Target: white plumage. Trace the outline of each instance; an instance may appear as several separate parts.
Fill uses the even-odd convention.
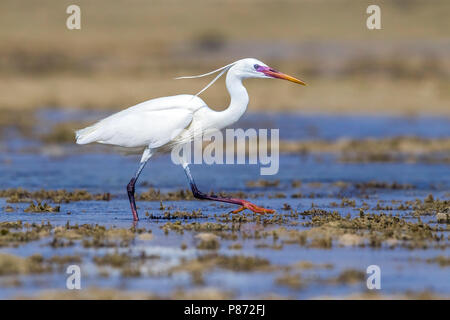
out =
[[[76,131],[76,144],[86,144],[95,142],[126,147],[145,147],[138,170],[127,186],[128,195],[134,220],[138,220],[137,210],[134,197],[135,183],[148,160],[156,151],[167,151],[177,145],[190,142],[195,136],[224,128],[236,122],[246,111],[249,100],[248,94],[241,81],[247,78],[274,78],[283,79],[305,85],[302,81],[272,69],[260,61],[252,58],[240,60],[208,73],[202,75],[182,78],[195,78],[210,75],[218,72],[218,74],[208,85],[195,95],[186,94],[159,98],[146,101],[114,114],[86,128]],[[227,71],[226,84],[231,99],[229,107],[223,111],[215,111],[209,108],[198,96],[224,74]],[[184,162],[183,166],[190,183],[194,196],[198,198],[237,204],[259,213],[271,212],[272,210],[261,208],[245,200],[237,199],[221,198],[204,194],[199,191],[190,173],[188,164]]]
[[[203,100],[195,96],[189,95],[177,95],[149,100],[114,114],[104,119],[89,127],[76,131],[77,144],[85,144],[95,142],[126,147],[148,147],[152,149],[160,147],[166,144],[181,133],[192,122],[195,112],[204,107],[207,107]]]

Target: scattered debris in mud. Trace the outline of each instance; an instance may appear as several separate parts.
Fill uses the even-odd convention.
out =
[[[367,163],[374,162],[407,162],[414,163],[418,162],[431,163],[450,163],[450,138],[437,138],[431,139],[415,137],[401,136],[399,137],[376,139],[346,139],[342,138],[336,141],[320,141],[315,140],[307,141],[280,141],[280,152],[305,154],[310,153],[327,153],[338,154],[340,161],[348,163],[359,162]]]
[[[437,257],[429,259],[426,260],[427,263],[437,263],[439,266],[444,267],[449,267],[450,265],[450,256],[437,256]]]
[[[199,239],[199,243],[197,245],[197,249],[210,250],[218,250],[220,247],[219,237],[214,234],[210,233],[200,233],[195,236],[195,238]]]
[[[26,209],[25,207],[24,212],[40,213],[47,212],[53,213],[56,212],[60,212],[60,206],[51,207],[48,203],[43,203],[39,202],[35,203],[33,201]]]
[[[107,201],[111,200],[112,196],[108,193],[100,194],[92,194],[85,190],[76,190],[72,191],[60,190],[46,190],[42,189],[37,191],[30,191],[20,188],[11,188],[13,189],[0,190],[0,198],[7,198],[7,202],[12,203],[28,202],[37,201],[50,200],[56,203],[67,203],[77,201],[89,201],[93,200],[98,201]]]
[[[155,220],[171,220],[182,219],[186,220],[195,219],[206,218],[207,216],[202,213],[201,209],[195,210],[190,211],[192,212],[184,211],[178,211],[180,210],[172,211],[169,210],[166,212],[164,207],[161,207],[162,209],[160,210],[164,210],[163,215],[151,214],[148,212],[145,213],[145,215],[148,219]]]
[[[305,284],[302,279],[301,276],[302,275],[286,273],[276,278],[276,284],[283,286],[286,286],[293,289],[300,289],[305,286]]]
[[[280,182],[280,180],[270,180],[258,179],[260,180],[252,181],[248,181],[246,184],[247,187],[255,188],[259,187],[264,188],[275,187],[279,186]]]
[[[449,224],[450,222],[450,213],[445,212],[438,212],[436,215],[437,222],[440,223],[445,224],[443,223]]]
[[[193,272],[195,271],[200,272],[209,271],[216,268],[240,272],[252,272],[256,271],[267,272],[273,270],[273,269],[270,263],[267,259],[257,257],[240,255],[222,255],[214,253],[203,255],[191,260],[182,261],[180,265],[171,269],[172,272]]]
[[[370,181],[368,182],[356,183],[355,186],[358,189],[377,189],[398,190],[410,190],[415,188],[415,186],[411,184],[402,184],[395,182],[390,183],[388,182],[374,181]]]
[[[159,190],[153,189],[155,188],[150,188],[149,190],[140,194],[137,198],[137,200],[144,201],[162,201],[189,200],[193,200],[195,199],[190,190],[186,189],[179,190],[171,192],[163,193]]]
[[[137,200],[144,201],[183,201],[198,200],[193,195],[191,190],[187,189],[182,189],[168,192],[164,193],[156,189],[151,187],[148,191],[144,192],[137,196]],[[256,198],[262,196],[262,194],[249,194],[245,192],[225,192],[223,191],[215,194],[220,197],[245,198]],[[214,195],[214,193],[210,193],[210,195]]]
[[[81,263],[82,260],[80,256],[76,255],[72,256],[56,256],[46,259],[41,254],[35,254],[25,258],[9,254],[0,253],[0,276],[9,275],[15,275],[38,274],[60,271],[62,266],[74,263]]]
[[[423,200],[417,199],[414,201],[406,201],[406,205],[412,208],[414,216],[438,215],[439,213],[443,213],[447,214],[450,210],[450,200],[442,200],[436,199],[430,194]],[[439,215],[438,219],[442,219],[444,215]]]
[[[343,271],[336,277],[332,278],[326,280],[327,283],[334,284],[350,284],[363,283],[366,279],[366,274],[363,272],[359,270],[351,269],[347,269]]]

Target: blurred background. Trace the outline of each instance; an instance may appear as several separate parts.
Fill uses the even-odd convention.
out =
[[[285,82],[250,80],[247,84],[251,99],[249,110],[349,113],[414,114],[449,115],[450,89],[450,0],[391,0],[387,1],[303,0],[270,1],[266,0],[203,0],[177,1],[173,0],[89,1],[43,0],[39,1],[1,0],[0,5],[0,110],[27,110],[52,107],[63,108],[121,109],[154,97],[196,92],[210,80],[206,79],[174,81],[173,77],[204,73],[241,58],[255,57],[279,70],[305,80],[310,86],[301,88]],[[205,101],[218,111],[228,105],[228,96],[222,80],[203,95]],[[374,3],[381,7],[382,30],[366,29],[367,6]],[[71,3],[81,6],[81,30],[66,29],[67,8]]]
[[[450,238],[450,0],[188,0],[130,0],[126,1],[90,0],[0,0],[0,299],[13,297],[64,298],[211,298],[216,299],[349,297],[354,298],[449,298],[450,292],[448,277]],[[138,230],[132,223],[125,187],[135,170],[141,155],[126,157],[105,145],[76,146],[73,132],[114,112],[153,98],[184,93],[195,94],[213,78],[174,80],[178,76],[203,74],[237,60],[252,56],[283,72],[308,82],[306,88],[284,81],[245,80],[250,98],[248,113],[234,126],[241,128],[280,129],[279,172],[273,176],[260,176],[260,165],[192,165],[192,171],[201,191],[249,199],[262,207],[277,209],[276,215],[228,214],[237,207],[217,205],[207,201],[193,201],[182,169],[174,167],[168,154],[153,158],[141,176],[136,189],[141,222]],[[230,103],[223,77],[201,96],[212,109],[221,110]],[[66,290],[66,272],[61,268],[70,262],[83,266],[82,292]],[[382,292],[368,291],[366,284],[367,266],[375,264],[382,268]],[[81,31],[66,28],[67,6],[74,4],[81,7]],[[366,29],[367,7],[374,4],[381,6],[381,30]]]

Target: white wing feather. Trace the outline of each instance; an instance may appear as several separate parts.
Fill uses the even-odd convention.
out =
[[[166,144],[180,134],[192,121],[195,112],[206,105],[201,98],[190,95],[177,95],[149,100],[114,114],[98,122],[92,126],[76,131],[77,144],[85,144],[95,142],[120,146],[125,147],[138,147],[147,146],[151,148],[157,148]]]

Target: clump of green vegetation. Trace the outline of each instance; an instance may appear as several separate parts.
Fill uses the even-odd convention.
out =
[[[193,219],[206,218],[206,216],[202,213],[201,209],[197,209],[199,210],[192,210],[191,212],[185,211],[178,211],[180,210],[172,211],[165,211],[163,215],[164,216],[160,216],[151,214],[146,214],[146,215],[149,219],[156,220],[162,219],[163,220],[170,220],[181,219],[188,220]]]
[[[272,187],[278,187],[280,183],[280,180],[268,180],[261,179],[254,181],[250,181],[246,182],[246,186],[249,187],[269,188]]]
[[[258,223],[264,225],[264,226],[274,224],[284,224],[288,222],[288,218],[297,218],[299,214],[291,210],[291,213],[280,214],[276,213],[272,214],[264,214],[264,215],[252,213],[244,214],[233,214],[231,215],[227,214],[223,214],[217,217],[217,221],[221,223],[232,223],[233,229],[239,228],[239,225],[243,223]]]
[[[220,248],[220,244],[219,240],[217,236],[211,233],[201,233],[196,235],[196,236],[200,241],[197,245],[197,249],[210,250],[217,250]]]
[[[92,200],[101,201],[107,201],[111,200],[111,196],[109,193],[99,194],[91,194],[85,190],[76,190],[72,191],[60,190],[46,190],[42,189],[37,191],[28,191],[21,188],[10,188],[12,189],[0,190],[0,198],[8,198],[7,202],[11,203],[26,202],[31,202],[34,200],[41,201],[46,200],[50,200],[56,203],[67,203],[77,201],[87,201]]]
[[[427,263],[436,263],[440,265],[438,266],[445,267],[449,267],[450,265],[450,256],[437,256],[437,257],[429,259],[426,260]]]
[[[328,249],[332,247],[337,240],[340,245],[351,246],[358,246],[363,247],[367,245],[373,247],[379,247],[385,244],[390,247],[400,246],[408,248],[447,248],[450,244],[441,232],[442,230],[438,227],[427,224],[420,220],[413,222],[401,217],[397,216],[388,215],[384,213],[374,214],[367,214],[360,210],[360,215],[353,218],[348,214],[347,216],[342,216],[337,212],[329,212],[322,210],[315,210],[306,213],[312,217],[301,225],[312,228],[306,230],[288,229],[283,227],[269,231],[263,232],[258,236],[263,237],[273,236],[275,240],[281,238],[281,243],[288,244],[298,244],[304,246]]]
[[[389,211],[394,210],[394,207],[389,205],[382,205],[382,201],[378,200],[376,206],[372,209],[375,210],[381,211],[381,210],[385,211]]]
[[[5,275],[15,275],[34,274],[38,274],[50,272],[53,270],[52,263],[53,261],[49,260],[45,260],[41,254],[35,254],[26,258],[21,257],[9,254],[0,253],[0,276]]]
[[[438,223],[450,223],[450,213],[448,213],[440,212],[436,214],[436,219]]]
[[[47,261],[53,264],[55,264],[63,266],[69,264],[76,263],[80,263],[83,261],[82,260],[81,256],[77,255],[55,255],[50,258]]]
[[[55,237],[54,237],[49,244],[52,248],[61,248],[70,247],[75,245],[75,242],[72,240],[66,240],[61,238]]]
[[[24,212],[28,212],[39,213],[48,212],[52,213],[56,212],[60,212],[60,206],[51,207],[48,203],[43,203],[39,202],[35,203],[33,201],[25,210],[24,208]]]
[[[276,278],[275,282],[279,285],[284,286],[286,286],[290,288],[298,290],[305,286],[305,284],[300,275],[296,274],[294,274],[284,273],[284,274]]]
[[[147,255],[143,250],[140,255],[133,255],[126,253],[120,253],[116,251],[114,253],[106,254],[102,256],[97,256],[93,259],[97,266],[104,267],[111,267],[116,269],[120,269],[120,272],[123,277],[137,277],[141,276],[141,268],[146,262],[146,261],[160,258],[159,256],[153,255]]]
[[[449,210],[450,206],[450,200],[443,200],[435,199],[430,193],[422,202],[419,198],[414,201],[408,202],[406,203],[413,209],[413,214],[417,216],[426,215],[435,215],[439,213],[445,213]]]
[[[334,153],[339,155],[339,161],[347,163],[394,162],[407,162],[448,163],[450,159],[448,156],[450,149],[450,138],[429,138],[409,137],[399,137],[376,139],[371,138],[363,139],[342,139],[335,141],[316,140],[306,141],[280,141],[280,152],[295,153]],[[390,185],[396,187],[400,185]]]
[[[304,211],[300,213],[302,216],[317,215],[328,215],[331,214],[327,211],[323,209],[319,209],[319,208],[314,207],[312,208]]]
[[[302,181],[298,180],[294,180],[291,182],[291,186],[294,188],[298,188],[302,186]]]
[[[20,220],[15,222],[0,222],[0,247],[8,247],[13,246],[15,247],[21,244],[29,242],[38,240],[45,237],[49,236],[52,229],[51,223],[34,224],[22,223]]]
[[[266,249],[268,248],[274,250],[281,250],[283,248],[283,244],[279,243],[281,244],[274,243],[272,244],[264,243],[257,243],[255,246],[255,248],[262,249]]]
[[[277,193],[271,194],[268,195],[268,198],[271,199],[279,199],[286,198],[286,195],[284,193],[278,192]]]
[[[262,193],[249,193],[242,191],[231,192],[227,191],[222,191],[218,193],[219,198],[220,197],[229,198],[234,198],[249,199],[253,198],[254,199],[260,197],[264,196],[263,195]],[[210,195],[213,195],[213,193],[210,193]]]
[[[373,181],[375,180],[367,182],[357,183],[356,182],[355,187],[358,189],[378,189],[399,190],[408,190],[415,189],[415,186],[411,184],[401,184],[396,182],[388,183],[390,182]]]
[[[257,257],[240,255],[226,256],[222,255],[217,257],[217,266],[224,269],[235,271],[243,271],[247,272],[252,271],[263,270],[270,266],[270,262],[266,259]]]
[[[236,230],[240,227],[234,224],[230,225],[225,223],[214,223],[210,222],[202,223],[197,222],[187,223],[183,223],[179,221],[165,223],[161,228],[162,228],[166,234],[170,231],[174,231],[180,233],[186,230],[200,232],[212,232],[227,231]]]
[[[291,198],[303,198],[304,196],[302,193],[298,192],[297,193],[293,193],[291,196]]]
[[[9,246],[17,246],[21,244],[53,236],[52,240],[50,241],[49,245],[56,248],[61,247],[72,246],[75,241],[81,241],[81,244],[85,247],[126,247],[135,239],[136,235],[142,236],[148,239],[147,235],[151,232],[143,228],[114,228],[116,227],[107,228],[103,226],[86,224],[80,225],[71,225],[68,223],[63,226],[52,226],[49,222],[40,224],[32,223],[33,224],[18,222],[0,222],[0,247]]]
[[[366,274],[363,272],[359,270],[353,269],[347,269],[343,271],[336,277],[330,279],[329,278],[327,282],[333,284],[354,284],[363,282],[365,280]]]
[[[127,247],[135,238],[137,234],[142,234],[147,231],[144,229],[138,229],[133,227],[128,229],[126,228],[114,228],[114,227],[107,229],[105,226],[84,224],[82,225],[71,225],[68,223],[64,226],[55,227],[53,231],[54,241],[59,241],[60,239],[75,240],[81,240],[82,244],[85,248],[94,247]]]
[[[312,238],[310,243],[309,246],[313,248],[329,249],[332,247],[333,241],[331,236],[327,235],[323,235],[321,236],[315,236]]]
[[[220,242],[216,239],[213,239],[209,240],[201,240],[199,244],[195,247],[198,249],[203,250],[218,250],[220,247]]]
[[[181,201],[179,200],[185,201],[196,200],[192,193],[190,189],[183,189],[172,191],[165,193],[152,187],[147,190],[149,191],[144,192],[137,196],[137,200],[144,201]],[[245,198],[255,198],[261,196],[260,194],[248,194],[244,192],[225,192],[223,191],[218,193],[218,196],[222,197]],[[212,192],[210,195],[214,195]]]
[[[356,206],[356,202],[357,201],[346,198],[342,198],[344,199],[341,199],[341,203],[339,204],[335,202],[330,203],[330,206],[335,207],[339,207],[343,208],[348,207],[354,207]]]
[[[116,251],[113,253],[109,253],[102,256],[97,256],[93,258],[94,262],[97,266],[104,267],[109,267],[117,269],[120,269],[121,275],[125,277],[137,277],[141,276],[141,268],[147,261],[155,259],[159,259],[160,257],[156,255],[147,255],[144,250],[138,255],[130,255],[132,254],[122,252],[122,254]]]
[[[20,229],[24,226],[23,225],[22,221],[18,220],[20,221],[8,221],[0,222],[0,229]]]
[[[186,201],[189,200],[193,200],[195,199],[191,191],[187,189],[183,189],[165,193],[161,193],[161,191],[153,188],[148,188],[150,189],[146,192],[142,193],[137,197],[138,200],[143,201],[171,201],[182,200]]]
[[[205,279],[204,281],[203,273],[199,271],[194,271],[190,273],[191,277],[191,280],[193,284],[198,286],[206,284],[205,283]]]
[[[267,259],[257,257],[240,255],[234,255],[230,256],[226,255],[220,255],[216,253],[211,253],[209,254],[203,255],[191,260],[183,260],[181,264],[171,269],[170,272],[202,272],[211,270],[216,268],[229,270],[239,272],[252,272],[259,271],[263,272],[272,270],[270,263]]]
[[[242,248],[242,244],[238,243],[234,243],[228,246],[230,247],[227,248],[234,250],[241,250]]]
[[[295,263],[294,263],[288,267],[291,269],[297,270],[298,269],[302,270],[321,269],[333,269],[333,265],[331,264],[326,263],[324,264],[319,264],[313,263],[309,261],[299,261]]]
[[[139,267],[135,266],[127,266],[121,270],[121,275],[124,277],[139,277],[141,276],[141,272]]]
[[[15,210],[13,207],[8,205],[9,206],[4,207],[4,212],[14,212]]]
[[[124,253],[120,254],[116,252],[112,254],[107,254],[103,256],[99,257],[98,256],[94,257],[93,261],[99,266],[103,266],[107,265],[112,267],[119,268],[123,267],[129,264],[132,260],[132,258],[128,255]]]

